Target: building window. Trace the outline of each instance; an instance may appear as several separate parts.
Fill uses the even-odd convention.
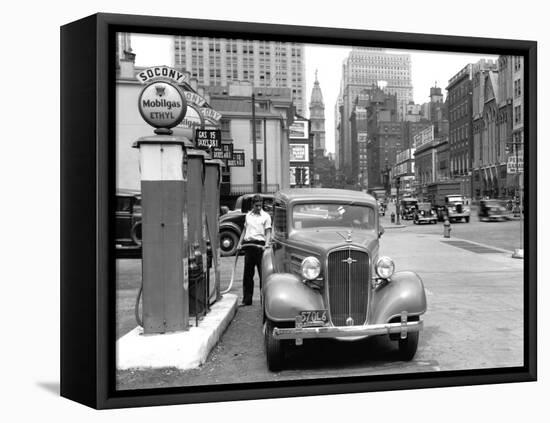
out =
[[[260,120],[256,119],[255,131],[256,135],[256,142],[260,142],[259,143],[263,142],[262,133],[263,135],[263,129],[262,120]],[[250,142],[252,143],[253,142],[252,138],[253,124],[252,126],[253,122],[254,121],[250,120],[250,131],[251,137]]]

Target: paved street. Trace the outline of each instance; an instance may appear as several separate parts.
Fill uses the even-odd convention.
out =
[[[406,221],[401,228],[391,227],[388,214],[383,219],[388,228],[381,241],[381,254],[391,256],[396,264],[396,271],[409,270],[417,272],[424,281],[428,300],[428,311],[424,317],[425,327],[420,337],[419,349],[413,361],[406,363],[398,361],[395,356],[396,346],[384,337],[377,337],[360,342],[312,341],[294,349],[287,355],[287,368],[275,374],[267,370],[264,350],[258,289],[256,288],[253,306],[240,308],[221,340],[211,353],[207,363],[199,369],[182,372],[172,369],[163,371],[120,372],[120,388],[197,385],[349,376],[517,366],[523,364],[523,260],[510,258],[519,238],[519,222],[481,223],[474,216],[469,224],[452,224],[452,239],[443,239],[443,224],[418,226]],[[118,337],[134,327],[133,316],[132,291],[137,292],[134,282],[140,278],[140,260],[119,260],[118,267],[120,277],[119,304]],[[222,258],[222,288],[228,285],[234,258]],[[242,259],[238,263],[236,281],[231,291],[241,296]],[[456,244],[460,233],[467,242]],[[486,246],[495,248],[481,248],[479,241]]]

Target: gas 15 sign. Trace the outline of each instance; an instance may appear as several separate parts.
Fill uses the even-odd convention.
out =
[[[221,148],[221,131],[216,129],[212,130],[213,129],[197,129],[196,131],[195,138],[196,146],[200,148]]]

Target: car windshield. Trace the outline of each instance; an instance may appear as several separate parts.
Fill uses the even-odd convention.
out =
[[[452,197],[448,197],[448,202],[451,203],[463,203],[464,201],[463,197],[461,196],[454,196]]]
[[[375,229],[375,213],[373,208],[367,205],[323,203],[316,203],[314,204],[299,204],[294,206],[292,210],[292,221],[295,229],[300,229],[326,227],[335,227],[349,229]]]
[[[417,200],[402,200],[401,202],[403,206],[407,207],[416,206],[417,204]]]

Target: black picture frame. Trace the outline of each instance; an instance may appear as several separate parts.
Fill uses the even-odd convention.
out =
[[[330,394],[534,381],[537,377],[537,284],[536,246],[537,242],[536,158],[537,128],[536,115],[537,93],[537,43],[528,41],[296,26],[113,14],[96,14],[61,27],[61,395],[97,409]],[[113,226],[111,214],[115,186],[114,181],[115,155],[112,141],[115,132],[114,103],[115,72],[114,67],[115,36],[116,32],[131,32],[219,37],[237,37],[338,45],[375,46],[389,48],[517,55],[525,58],[525,155],[528,165],[525,169],[525,201],[528,206],[525,224],[524,309],[524,367],[417,374],[392,375],[308,381],[298,381],[122,391],[114,390],[114,297],[113,293],[114,247],[109,241]]]

